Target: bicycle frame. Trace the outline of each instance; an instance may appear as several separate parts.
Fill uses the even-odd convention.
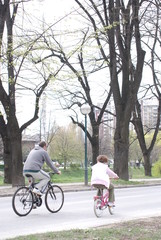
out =
[[[29,186],[28,185],[29,190],[33,190],[34,186],[38,183],[34,181],[36,180],[30,175],[26,174],[26,176],[28,180]],[[44,188],[42,192],[44,194],[47,188],[48,189],[50,186],[51,188],[51,182],[49,179],[49,181],[46,185],[45,187],[44,185]]]
[[[109,199],[109,191],[104,185],[96,184],[94,185],[93,185],[97,190],[97,194],[98,195],[94,196],[94,211],[96,216],[99,217],[102,215],[104,209],[108,208],[110,214],[113,215],[113,212],[114,208],[108,205]],[[106,189],[106,193],[104,194],[103,195],[103,190]]]
[[[35,179],[31,176],[33,175],[26,174],[27,179],[28,179],[29,184],[28,188],[29,186],[29,190],[31,190],[31,192],[36,184]],[[47,184],[46,183],[46,187],[45,185],[42,192],[44,194],[48,188],[49,189],[52,185],[52,183],[50,179]],[[56,198],[55,193],[53,191],[52,189],[52,195],[51,192],[49,192],[52,199],[54,197],[55,200]],[[38,198],[37,194],[36,196],[33,197],[35,198],[36,197],[37,198],[33,200],[35,201],[33,202],[38,202],[36,201],[42,197],[40,195]],[[53,174],[52,171],[51,174]]]
[[[101,208],[105,206],[107,207],[108,206],[109,196],[109,192],[107,188],[107,192],[103,195],[103,191],[100,192],[102,192],[101,196],[96,195],[98,196],[94,196],[94,201],[98,199],[102,200],[101,201]],[[103,190],[102,188],[101,190]]]

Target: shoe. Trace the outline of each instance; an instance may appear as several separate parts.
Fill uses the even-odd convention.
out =
[[[32,208],[32,209],[36,209],[37,207],[35,203]]]
[[[108,202],[108,206],[111,207],[115,207],[114,203],[110,202]]]
[[[34,188],[32,192],[38,195],[42,196],[43,195],[41,191],[39,189],[35,188]]]

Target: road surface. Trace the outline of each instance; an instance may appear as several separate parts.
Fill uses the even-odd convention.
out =
[[[110,215],[107,208],[104,212],[102,217],[98,218],[94,215],[93,206],[93,197],[97,191],[93,190],[89,191],[73,192],[65,192],[65,200],[63,208],[59,212],[54,214],[49,212],[46,208],[43,200],[43,204],[41,207],[31,211],[29,215],[25,217],[20,217],[15,214],[12,209],[11,197],[6,197],[0,198],[0,240],[17,236],[52,231],[67,230],[71,229],[80,228],[86,228],[99,226],[134,219],[161,215],[161,186],[154,186],[152,187],[146,187],[124,188],[115,190],[116,200],[116,206],[114,215]]]

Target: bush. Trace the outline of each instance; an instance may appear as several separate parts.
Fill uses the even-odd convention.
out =
[[[154,165],[152,168],[152,176],[157,177],[161,177],[161,159],[159,159]]]
[[[74,170],[79,170],[80,168],[80,164],[75,163],[71,163],[70,166],[71,169]]]

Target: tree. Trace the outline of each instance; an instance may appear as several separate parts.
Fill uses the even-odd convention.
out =
[[[55,62],[56,58],[60,60],[59,64],[62,62],[63,66],[62,70],[57,78],[61,80],[58,81],[59,87],[60,97],[62,104],[63,109],[69,109],[73,110],[74,114],[70,116],[72,122],[80,127],[85,132],[85,127],[79,116],[78,111],[80,112],[80,108],[84,103],[88,103],[91,108],[90,114],[88,114],[90,121],[91,129],[87,131],[87,135],[92,147],[92,161],[94,165],[99,154],[99,125],[103,122],[102,117],[104,112],[108,112],[107,107],[111,97],[111,90],[107,83],[105,86],[104,94],[100,94],[102,98],[102,105],[101,107],[96,104],[95,101],[96,96],[92,94],[92,85],[95,81],[95,73],[104,69],[104,60],[102,61],[99,56],[97,47],[93,46],[93,41],[92,37],[88,34],[88,30],[82,31],[78,39],[75,43],[74,48],[72,45],[71,47],[65,46],[65,43],[61,44],[57,40],[60,36],[54,32],[51,28],[50,31],[47,35],[42,38],[46,46],[44,46],[47,52],[39,61],[43,61],[45,59],[50,59],[50,62]],[[97,57],[93,56],[93,52],[95,49]],[[98,116],[96,116],[96,110],[100,111],[99,112]]]
[[[146,45],[146,46],[150,51],[150,58],[146,63],[149,68],[150,68],[151,72],[151,78],[153,79],[153,83],[149,87],[145,89],[146,93],[145,96],[147,95],[150,90],[153,94],[149,94],[158,101],[158,106],[156,124],[151,130],[151,128],[147,126],[148,130],[143,124],[141,113],[141,105],[139,101],[140,100],[137,100],[135,110],[134,108],[132,123],[134,124],[137,135],[142,152],[144,160],[144,164],[145,174],[147,176],[151,176],[151,166],[152,168],[151,154],[155,144],[159,130],[160,126],[161,118],[161,85],[159,80],[161,75],[161,72],[158,67],[161,60],[160,56],[158,54],[158,50],[160,47],[161,42],[160,39],[160,32],[159,23],[160,17],[159,13],[160,1],[155,0],[151,3],[149,3],[150,9],[150,11],[147,9],[147,14],[145,14],[145,18],[149,19],[148,20],[148,28],[146,23],[144,26],[146,30],[146,36],[149,40],[150,39]],[[152,132],[153,136],[150,144],[147,144],[145,136],[146,136],[147,132]],[[150,20],[149,18],[150,15]]]
[[[64,168],[66,171],[67,165],[67,164],[76,163],[82,165],[83,155],[84,157],[83,144],[80,134],[79,130],[75,125],[71,124],[66,128],[67,127],[61,127],[57,132],[50,146],[50,154],[51,158],[59,161],[59,163],[64,164]]]
[[[95,38],[101,53],[102,57],[109,66],[110,77],[111,83],[110,81],[116,112],[116,127],[114,139],[114,171],[123,179],[128,180],[128,167],[129,145],[129,125],[131,117],[137,98],[137,96],[142,79],[145,56],[146,51],[143,48],[143,37],[145,41],[144,33],[145,29],[145,20],[147,24],[147,15],[145,18],[145,14],[152,7],[153,2],[149,1],[141,1],[137,0],[129,1],[125,4],[125,1],[116,0],[104,1],[106,0],[98,1],[90,0],[85,2],[88,4],[83,3],[79,0],[75,0],[84,13],[89,20],[91,25],[93,26],[94,34]],[[157,10],[160,5],[155,5],[159,1],[154,1],[154,5]],[[152,19],[150,15],[148,19]]]
[[[74,0],[81,8],[77,11],[81,16],[86,15],[83,19],[83,24],[80,33],[84,33],[80,44],[75,43],[75,49],[71,51],[71,47],[67,46],[70,51],[66,54],[64,48],[55,38],[56,34],[51,36],[51,37],[55,44],[50,45],[51,41],[44,40],[48,48],[51,52],[50,57],[53,56],[59,58],[61,62],[67,66],[77,77],[80,84],[83,90],[83,96],[81,91],[75,92],[71,98],[71,105],[68,105],[69,108],[76,105],[80,107],[82,100],[89,103],[91,107],[91,112],[89,116],[91,122],[93,138],[90,138],[89,131],[87,135],[93,147],[93,152],[98,154],[99,150],[98,145],[99,133],[98,129],[100,122],[96,121],[93,114],[92,108],[96,107],[91,99],[91,90],[87,76],[93,72],[85,68],[85,62],[87,65],[87,58],[93,67],[99,65],[94,63],[99,62],[102,67],[109,69],[110,88],[104,104],[108,98],[108,101],[112,91],[115,106],[116,116],[116,127],[114,139],[114,169],[122,179],[128,180],[129,136],[129,125],[131,117],[137,98],[137,96],[142,79],[145,56],[145,51],[142,46],[143,44],[142,38],[146,36],[140,32],[146,28],[141,28],[144,22],[148,20],[144,18],[144,13],[151,9],[151,2],[138,0],[130,1],[125,5],[124,1],[116,1],[110,0],[108,6],[106,1],[97,1],[89,0],[83,3],[78,0]],[[83,53],[84,47],[87,43],[87,38],[89,43],[89,39],[93,46],[94,39],[97,46],[99,53],[92,52],[96,61],[90,61]],[[74,58],[71,57],[77,52],[79,52],[77,63],[80,65],[79,69],[75,68],[76,63]],[[65,91],[69,96],[73,93],[70,89]],[[77,123],[81,127],[83,126],[72,118],[73,122]],[[97,154],[93,154],[93,162],[94,160]],[[85,20],[89,20],[87,25],[85,25]],[[98,119],[102,121],[101,113]],[[54,48],[57,43],[58,49]],[[72,58],[73,63],[69,62]]]
[[[44,92],[41,103],[42,104],[42,108],[41,108],[39,120],[40,124],[39,140],[42,141],[42,139],[46,142],[48,147],[50,147],[49,146],[56,134],[59,129],[59,126],[57,124],[55,119],[52,119],[51,112],[50,113],[48,117],[47,116],[47,94]]]
[[[38,40],[42,34],[28,35],[21,28],[21,38],[17,35],[17,39],[14,35],[16,33],[15,26],[15,20],[18,8],[18,3],[12,2],[5,0],[6,1],[0,1],[0,63],[1,67],[0,84],[0,100],[1,104],[0,115],[0,133],[2,137],[4,149],[4,156],[5,176],[4,181],[8,183],[12,183],[13,186],[22,184],[24,180],[22,173],[23,164],[22,163],[22,152],[21,139],[23,130],[35,121],[38,117],[40,97],[48,84],[53,75],[47,73],[43,75],[45,66],[42,62],[37,67],[33,62],[34,50],[36,51],[35,55],[37,56],[42,53],[41,48],[41,44]],[[28,95],[35,103],[34,109],[32,117],[20,126],[19,125],[17,115],[18,97],[20,97],[20,89],[25,95],[26,91]],[[38,81],[33,81],[32,77],[37,78],[39,75]],[[7,31],[5,36],[5,22]],[[24,32],[24,43],[22,38]],[[29,92],[33,93],[30,96]],[[35,72],[34,66],[37,70]]]
[[[140,148],[136,133],[134,131],[130,131],[130,135],[129,140],[130,144],[129,149],[129,161],[130,165],[133,165],[134,161],[136,164],[136,161],[139,161],[139,165],[141,163],[142,159],[142,152]]]
[[[63,64],[70,68],[77,77],[85,93],[85,102],[88,102],[92,109],[94,105],[91,99],[89,83],[87,76],[91,72],[85,68],[83,51],[84,43],[87,43],[87,39],[91,41],[95,38],[100,54],[94,55],[97,62],[103,62],[103,68],[106,64],[107,69],[109,69],[110,83],[111,88],[109,96],[110,96],[112,91],[115,106],[116,118],[116,128],[114,138],[114,171],[123,179],[128,180],[129,140],[129,125],[136,102],[143,75],[145,55],[147,48],[144,48],[148,41],[145,43],[147,31],[146,32],[147,15],[144,13],[149,13],[154,3],[155,10],[159,9],[159,1],[142,1],[136,0],[127,2],[118,0],[116,1],[110,0],[108,5],[106,0],[98,1],[89,0],[83,3],[78,0],[74,1],[81,7],[78,11],[81,16],[86,15],[83,20],[88,18],[88,26],[84,24],[81,31],[84,35],[82,38],[82,43],[77,46],[77,52],[79,51],[78,61],[80,65],[79,72],[69,60],[76,50],[76,49],[67,55],[65,54],[64,47],[63,49],[59,43],[59,50],[57,50],[52,47],[46,41],[48,48],[52,51],[51,55],[59,58]],[[93,147],[93,152],[99,153],[98,144],[99,134],[97,121],[92,117],[93,111],[89,115],[91,123],[93,137],[97,137],[91,141],[89,131],[88,133],[88,137]],[[83,100],[82,93],[78,92],[72,96],[72,99],[70,108],[76,104],[80,106],[81,101],[74,101],[77,94],[79,99]],[[73,122],[77,123],[81,127],[83,126],[72,118]],[[71,89],[67,92],[71,94]],[[99,66],[93,63],[93,66]],[[91,25],[94,30],[92,32]],[[97,133],[93,131],[97,129]],[[155,26],[154,21],[152,26]]]
[[[159,132],[157,136],[157,139],[153,150],[151,156],[152,164],[153,164],[157,161],[158,161],[159,158],[161,154],[161,140],[160,142],[161,138],[161,132]],[[152,139],[152,138],[153,137],[149,138]]]

